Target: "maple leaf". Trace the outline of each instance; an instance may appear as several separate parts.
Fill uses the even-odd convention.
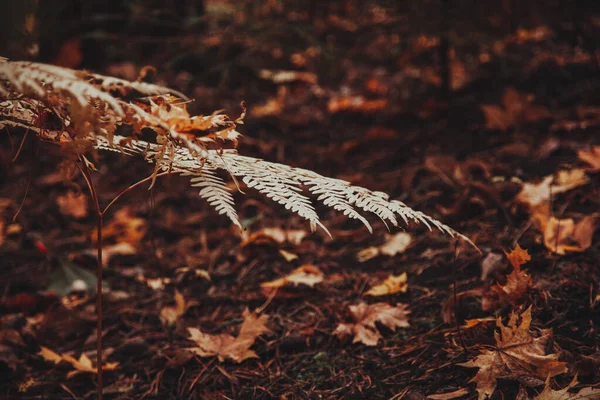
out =
[[[238,336],[234,337],[226,333],[215,335],[206,334],[195,328],[187,328],[190,335],[189,340],[194,341],[198,347],[188,348],[189,351],[201,357],[210,357],[217,356],[221,362],[228,358],[238,363],[250,358],[258,358],[256,352],[250,349],[257,337],[270,331],[265,325],[268,319],[268,315],[264,314],[259,317],[255,313],[245,309],[243,314],[244,320],[240,329]]]
[[[545,246],[553,252],[560,255],[564,255],[568,252],[581,252],[589,248],[592,243],[592,239],[595,229],[595,216],[586,216],[576,223],[570,218],[560,220],[554,217],[547,219],[541,219],[542,232]]]
[[[600,399],[600,389],[596,389],[591,387],[582,388],[578,393],[569,393],[568,390],[569,390],[578,384],[577,375],[576,374],[571,383],[564,388],[556,391],[551,388],[549,377],[546,381],[546,384],[542,392],[533,399],[536,400],[581,400]]]
[[[509,303],[514,305],[519,303],[528,291],[532,285],[532,281],[526,270],[521,270],[521,266],[532,259],[527,250],[522,249],[519,245],[509,253],[505,252],[506,255],[513,268],[512,272],[507,277],[506,284],[502,285],[497,284],[490,288],[490,292],[485,294],[482,300],[482,310],[488,311],[504,304]]]
[[[479,368],[478,372],[470,382],[476,382],[479,400],[483,400],[492,395],[495,390],[497,379],[502,378],[517,380],[529,386],[541,385],[547,377],[552,377],[567,372],[566,364],[558,360],[559,354],[546,354],[546,348],[552,334],[550,329],[542,330],[540,337],[534,337],[529,329],[531,324],[531,306],[521,314],[521,324],[517,324],[518,314],[513,312],[510,317],[508,325],[504,326],[500,318],[496,321],[500,332],[495,332],[496,350],[485,350],[473,360],[458,365],[470,368]]]
[[[382,283],[378,285],[374,286],[365,293],[365,295],[376,296],[382,296],[392,294],[399,292],[406,293],[408,288],[407,279],[407,273],[405,272],[397,276],[391,275]]]
[[[351,305],[349,308],[355,322],[347,324],[343,323],[339,324],[333,333],[341,339],[348,337],[353,337],[353,343],[361,342],[368,346],[376,346],[378,342],[382,337],[376,326],[376,322],[381,323],[393,331],[398,327],[410,327],[407,317],[410,312],[407,305],[399,303],[394,306],[382,302],[369,305],[363,302],[356,305]]]
[[[522,122],[534,122],[538,120],[550,117],[550,112],[544,107],[540,105],[535,105],[531,104],[534,99],[532,95],[520,93],[511,87],[505,89],[502,99],[502,107],[495,105],[481,105],[480,108],[484,112],[486,119],[486,128],[491,129],[507,130],[510,127],[517,125]]]
[[[514,268],[520,268],[520,266],[526,263],[531,260],[531,256],[529,255],[528,251],[521,248],[518,243],[517,246],[509,253],[505,252],[506,255],[509,261]]]
[[[357,260],[360,262],[364,262],[382,254],[392,257],[405,251],[410,245],[412,241],[411,235],[405,232],[400,232],[393,235],[387,235],[385,243],[378,247],[373,246],[362,250],[357,254]]]
[[[83,373],[97,373],[97,369],[92,363],[88,356],[84,353],[80,354],[79,360],[70,355],[66,354],[59,354],[48,348],[42,346],[40,352],[37,354],[48,361],[58,364],[63,361],[69,363],[73,366],[74,370],[67,373],[67,380],[78,374]],[[102,366],[102,371],[107,371],[116,370],[119,365],[119,362],[110,362],[112,363],[107,363]]]

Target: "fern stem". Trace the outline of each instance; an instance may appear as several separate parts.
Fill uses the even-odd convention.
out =
[[[80,156],[80,161],[76,164],[86,182],[92,198],[96,212],[97,224],[97,295],[96,302],[97,324],[96,333],[97,357],[96,361],[97,383],[97,399],[102,400],[103,396],[103,381],[102,358],[103,353],[102,340],[102,320],[103,316],[102,307],[102,298],[103,264],[102,250],[103,246],[102,234],[103,220],[103,213],[100,209],[99,201],[96,189],[92,179],[88,165],[82,156]]]
[[[102,237],[103,217],[102,213],[97,213],[97,297],[96,301],[97,319],[97,396],[98,400],[102,400],[103,389],[102,372],[102,314],[103,316],[102,307],[102,287],[103,265],[102,251],[103,241]]]
[[[102,319],[103,315],[102,304],[103,296],[102,292],[103,280],[103,237],[102,233],[103,229],[103,217],[110,207],[122,196],[134,188],[150,180],[154,180],[158,177],[168,174],[170,172],[163,172],[158,174],[154,174],[130,186],[115,196],[105,208],[101,210],[97,191],[91,176],[90,171],[82,157],[77,165],[87,185],[91,195],[96,213],[97,247],[97,296],[96,301],[97,323],[97,337],[96,341],[97,351],[96,369],[97,375],[97,399],[102,400],[103,396],[103,371],[102,367],[103,363],[102,329],[103,329]]]
[[[155,175],[153,173],[152,175],[133,184],[121,192],[111,200],[111,201],[104,209],[101,213],[102,215],[106,214],[106,213],[111,206],[121,197],[128,192],[138,186],[146,182],[154,179],[161,176],[167,175],[171,172],[166,171],[166,172],[159,173]]]

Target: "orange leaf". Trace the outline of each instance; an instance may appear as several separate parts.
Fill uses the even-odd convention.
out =
[[[526,263],[531,260],[531,256],[529,255],[528,251],[523,249],[517,243],[517,247],[509,253],[505,252],[508,259],[511,264],[515,269],[520,268],[520,266]]]
[[[405,232],[400,232],[394,235],[388,235],[385,243],[378,247],[371,247],[361,250],[357,255],[358,262],[364,262],[382,254],[392,257],[400,253],[403,253],[410,245],[412,241],[411,235]]]
[[[342,111],[349,111],[370,113],[384,109],[388,107],[388,99],[382,99],[370,100],[365,98],[364,96],[358,95],[359,96],[339,97],[332,97],[329,101],[327,107],[329,113],[333,114]]]
[[[600,146],[594,146],[591,150],[587,151],[588,150],[578,150],[578,158],[582,161],[588,164],[590,166],[586,169],[591,172],[596,172],[600,171]]]
[[[353,318],[355,322],[347,324],[343,323],[339,324],[333,334],[342,340],[346,337],[353,337],[353,343],[360,342],[368,346],[376,346],[378,342],[382,337],[376,326],[376,321],[386,326],[393,331],[398,327],[410,327],[407,317],[410,312],[407,305],[398,303],[395,307],[385,303],[377,303],[369,305],[363,302],[349,307]]]
[[[268,319],[268,315],[264,314],[260,317],[246,309],[243,314],[244,318],[240,331],[236,338],[226,333],[215,335],[206,334],[195,328],[187,328],[190,335],[189,340],[194,341],[198,347],[188,348],[188,350],[201,357],[206,357],[217,356],[221,362],[228,358],[238,363],[250,358],[258,358],[257,354],[249,348],[254,344],[257,337],[270,331],[265,325]]]
[[[485,128],[492,130],[498,129],[503,131],[508,129],[512,125],[512,121],[509,120],[509,116],[499,106],[493,105],[481,105],[480,107],[483,112],[485,116]]]
[[[470,381],[476,382],[479,400],[483,400],[491,396],[495,390],[497,378],[520,379],[526,381],[530,384],[534,382],[542,384],[546,378],[567,372],[566,363],[558,361],[559,353],[546,354],[546,349],[552,335],[551,330],[541,330],[541,336],[535,338],[530,330],[531,318],[531,306],[521,316],[521,325],[517,324],[518,315],[514,312],[509,319],[508,326],[504,326],[500,318],[496,321],[499,332],[494,334],[497,350],[483,350],[479,356],[472,360],[458,365],[470,368],[479,368],[478,374]]]
[[[82,193],[77,194],[73,191],[68,191],[65,195],[57,197],[56,201],[62,214],[71,216],[78,219],[85,218],[88,214],[88,204],[87,197]]]
[[[80,373],[97,373],[96,367],[85,353],[81,353],[79,360],[68,354],[62,354],[60,355],[49,349],[41,346],[41,350],[38,354],[43,358],[56,364],[64,361],[72,365],[74,370],[68,372],[66,377],[68,379]],[[118,361],[117,362],[107,363],[102,366],[102,370],[116,370],[119,365]]]
[[[545,221],[543,221],[542,228],[543,237],[545,246],[553,252],[560,255],[564,255],[568,252],[581,252],[589,248],[592,243],[592,238],[596,227],[595,216],[586,216],[577,223],[570,218],[560,220],[554,217],[551,217]]]
[[[261,288],[279,288],[289,284],[297,286],[300,285],[304,285],[312,287],[316,284],[322,282],[324,278],[324,274],[320,269],[313,265],[304,265],[296,269],[286,276],[269,282],[265,282],[261,284]]]
[[[382,283],[373,287],[365,293],[365,295],[376,296],[382,296],[396,293],[401,292],[406,293],[408,288],[407,279],[407,273],[405,272],[397,276],[391,275]]]

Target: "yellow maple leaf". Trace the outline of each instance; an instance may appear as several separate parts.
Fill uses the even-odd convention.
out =
[[[63,361],[71,364],[74,370],[68,372],[66,377],[69,379],[78,374],[83,373],[97,373],[97,369],[89,358],[85,353],[81,353],[79,360],[68,354],[59,354],[47,348],[42,346],[41,351],[37,354],[46,360],[58,364]],[[117,362],[105,363],[102,367],[102,371],[116,370],[119,365],[118,361]]]
[[[397,276],[391,275],[382,283],[378,285],[374,286],[365,293],[365,295],[376,296],[382,296],[397,293],[399,292],[406,293],[408,288],[407,279],[407,273],[405,272]]]

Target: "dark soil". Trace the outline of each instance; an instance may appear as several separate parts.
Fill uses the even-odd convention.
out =
[[[240,232],[199,198],[183,177],[165,177],[149,192],[144,185],[125,195],[105,219],[126,206],[146,222],[148,230],[135,255],[113,257],[103,276],[111,291],[127,297],[105,296],[103,344],[108,361],[121,363],[116,370],[104,372],[106,398],[298,399],[414,399],[464,388],[476,399],[475,384],[469,382],[477,370],[458,366],[494,345],[494,323],[456,330],[467,319],[509,315],[533,305],[533,330],[550,328],[570,371],[553,379],[554,388],[564,387],[577,372],[582,386],[600,383],[600,316],[598,312],[600,241],[597,233],[586,251],[559,256],[547,249],[528,212],[514,200],[523,182],[537,182],[556,171],[586,165],[577,158],[577,150],[600,144],[600,92],[599,63],[600,17],[594,1],[576,8],[566,2],[531,2],[511,10],[518,2],[486,2],[448,1],[447,10],[438,2],[319,2],[306,6],[281,1],[272,7],[251,3],[237,10],[238,2],[208,2],[206,18],[199,31],[147,36],[136,31],[86,38],[82,66],[127,77],[128,64],[138,69],[149,63],[158,69],[158,80],[196,98],[190,110],[206,114],[221,108],[233,118],[240,114],[242,99],[248,108],[239,153],[306,168],[387,193],[453,227],[473,240],[484,253],[418,226],[408,227],[414,242],[403,254],[357,262],[356,252],[383,243],[387,228],[372,218],[375,234],[327,209],[318,209],[333,238],[317,231],[298,244],[241,246]],[[58,297],[45,292],[61,262],[94,273],[93,214],[79,220],[61,213],[55,199],[73,186],[54,179],[62,157],[60,149],[27,138],[18,161],[10,161],[23,134],[2,135],[0,200],[7,202],[2,219],[7,227],[29,188],[16,222],[21,229],[5,235],[0,251],[3,273],[0,279],[1,329],[20,332],[19,344],[0,335],[0,398],[95,398],[95,376],[85,373],[66,380],[69,368],[44,361],[37,355],[41,345],[60,353],[87,354],[95,360],[95,293]],[[237,363],[187,356],[187,327],[199,327],[203,332],[237,334],[243,310],[263,307],[271,333],[260,337],[253,347],[259,358]],[[510,251],[517,243],[533,256],[526,265],[534,285],[520,302],[483,312],[480,296],[460,296],[469,289],[487,290],[506,275],[501,271],[481,281],[481,259],[491,252]],[[347,306],[363,301],[409,304],[411,326],[393,331],[381,326],[383,338],[375,348],[341,341],[331,334],[339,323],[351,320]],[[145,162],[98,153],[96,179],[102,204],[153,171]],[[252,191],[236,195],[240,216],[252,233],[266,227],[309,230],[304,222]],[[590,215],[600,211],[600,178],[592,172],[589,183],[552,198],[552,209],[557,219]],[[531,110],[505,129],[490,129],[481,105],[501,105],[507,87],[530,96],[531,104],[550,111],[546,117],[536,118]],[[315,264],[336,282],[289,290],[290,295],[267,299],[259,284],[281,277],[303,264]],[[362,297],[366,289],[390,275],[408,272],[408,292],[377,298]],[[387,100],[387,106],[369,110],[328,111],[329,100],[348,94]],[[260,69],[304,71],[316,74],[319,88],[304,82],[276,84],[260,77]],[[175,288],[194,303],[172,328],[165,328],[159,317],[161,308],[172,303]],[[521,384],[500,379],[493,399],[515,399]],[[439,49],[447,35],[451,49],[450,92],[444,91],[444,58]],[[276,112],[258,117],[252,110],[279,94],[285,106]],[[211,282],[175,270],[186,266],[208,270]],[[172,279],[163,290],[152,290],[143,279],[161,277]],[[279,254],[280,247],[300,257],[288,263]],[[107,56],[100,61],[88,54],[96,45]],[[543,27],[551,32],[546,36],[525,35]],[[72,182],[85,193],[84,181],[77,175]],[[449,35],[439,31],[447,21]],[[542,389],[527,388],[532,397]]]

